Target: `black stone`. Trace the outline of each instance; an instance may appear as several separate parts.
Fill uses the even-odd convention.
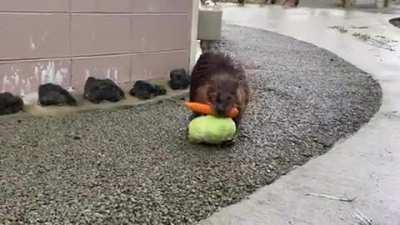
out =
[[[88,100],[93,103],[97,104],[103,101],[117,102],[124,98],[126,96],[125,95],[122,89],[113,82],[112,80],[108,79],[98,79],[91,77],[89,77],[86,82],[84,90],[84,98]]]
[[[39,88],[39,102],[42,106],[61,105],[69,105],[73,106],[77,105],[77,102],[71,94],[66,90],[61,87],[61,86],[49,83],[47,84],[41,85]]]
[[[179,90],[186,89],[189,87],[190,83],[190,77],[186,72],[184,69],[179,69],[171,71],[170,76],[169,86],[174,90]]]
[[[0,115],[4,115],[18,113],[16,112],[22,111],[23,107],[23,101],[20,97],[14,96],[10,93],[6,92],[7,93],[0,93]]]
[[[400,28],[400,18],[394,18],[388,21],[390,22],[390,23],[395,26],[399,28]]]
[[[154,85],[155,90],[155,94],[158,96],[162,95],[166,95],[167,93],[167,91],[163,86],[159,85]]]
[[[166,89],[163,87],[159,85],[155,85],[145,81],[141,80],[140,80],[136,82],[135,83],[133,87],[130,91],[130,94],[138,98],[143,100],[152,98],[157,96],[164,95],[167,93]]]

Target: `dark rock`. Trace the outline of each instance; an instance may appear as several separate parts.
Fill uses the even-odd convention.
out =
[[[13,114],[23,110],[23,101],[20,97],[14,96],[10,93],[6,92],[7,93],[0,93],[0,115]]]
[[[49,83],[47,84],[41,85],[39,88],[39,102],[42,106],[59,105],[77,105],[76,101],[67,90],[63,89],[61,86]]]
[[[130,91],[130,94],[140,99],[148,99],[161,95],[165,95],[167,91],[166,90],[165,88],[159,85],[154,85],[150,83],[145,81],[140,80],[136,82],[135,83],[133,87]]]
[[[188,88],[190,84],[190,77],[186,72],[184,69],[179,69],[171,71],[170,76],[169,86],[174,90],[179,90]]]
[[[395,26],[400,28],[400,18],[396,18],[389,20],[390,23]]]
[[[167,91],[163,86],[159,85],[154,85],[155,91],[154,93],[158,96],[162,95],[166,95],[167,93]]]
[[[98,79],[91,77],[89,77],[86,82],[84,90],[84,98],[92,102],[97,104],[103,101],[117,102],[124,98],[126,96],[125,95],[122,89],[113,82],[112,80],[108,79]]]

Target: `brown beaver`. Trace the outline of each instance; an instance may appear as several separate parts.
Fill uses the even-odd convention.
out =
[[[193,69],[191,77],[190,100],[192,102],[206,103],[212,105],[218,116],[226,116],[228,111],[233,107],[237,107],[239,110],[239,116],[234,120],[238,126],[249,102],[249,89],[244,70],[240,63],[236,63],[227,55],[222,53],[206,52],[201,55]]]

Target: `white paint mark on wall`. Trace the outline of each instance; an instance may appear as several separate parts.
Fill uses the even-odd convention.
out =
[[[13,75],[15,84],[16,86],[20,85],[20,81],[21,81],[20,77],[17,71],[13,71]]]
[[[34,69],[34,77],[38,80],[40,80],[40,71],[38,66],[35,66]]]
[[[116,82],[120,81],[119,80],[119,71],[117,68],[113,67],[103,70],[102,68],[101,70],[96,68],[92,69],[85,69],[85,81],[90,77],[94,77],[102,79],[110,79]]]
[[[54,61],[50,61],[47,65],[39,65],[35,67],[34,71],[40,74],[40,82],[41,84],[50,83],[61,85],[62,85],[64,80],[69,74],[69,69],[64,67],[65,68],[56,69],[56,66]]]
[[[25,86],[28,90],[31,90],[33,88],[32,85],[31,80],[29,79],[27,79]]]
[[[108,70],[107,68],[106,74],[106,78],[108,79],[115,80],[113,81],[118,82],[119,78],[119,72],[117,68],[109,68]]]
[[[55,63],[51,61],[50,61],[46,67],[45,69],[41,69],[41,84],[48,83],[52,83],[54,82],[55,72]]]
[[[11,66],[8,74],[4,74],[6,75],[2,76],[2,80],[1,84],[2,84],[1,88],[1,92],[10,92],[16,94],[23,94],[24,92],[23,88],[20,88],[24,86],[26,82],[20,74],[21,71],[13,66]]]
[[[89,69],[86,69],[85,72],[85,80],[84,78],[85,82],[86,82],[86,81],[90,76],[91,78],[91,73]]]
[[[119,81],[119,72],[116,68],[114,71],[114,79],[115,81]]]
[[[37,89],[39,84],[48,83],[53,83],[58,84],[64,86],[69,85],[70,74],[69,73],[69,66],[64,66],[60,63],[56,63],[52,61],[42,61],[42,62],[33,63],[32,67],[21,67],[17,65],[10,65],[7,70],[8,70],[5,74],[1,74],[0,79],[0,92],[10,92],[18,95],[30,102],[37,99]]]
[[[30,38],[30,47],[32,51],[33,49],[33,51],[37,49],[37,47],[34,41],[32,36],[30,36],[29,40]]]
[[[6,92],[7,88],[11,83],[7,75],[5,75],[4,77],[3,75],[2,83],[2,87],[1,92]]]

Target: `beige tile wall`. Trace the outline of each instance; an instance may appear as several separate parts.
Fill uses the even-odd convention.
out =
[[[18,94],[27,95],[36,93],[39,83],[53,82],[81,92],[86,78],[90,76],[113,79],[119,83],[132,82],[138,79],[150,79],[167,78],[170,70],[177,68],[189,69],[192,25],[192,0],[16,0],[0,0],[0,92],[8,91]]]

